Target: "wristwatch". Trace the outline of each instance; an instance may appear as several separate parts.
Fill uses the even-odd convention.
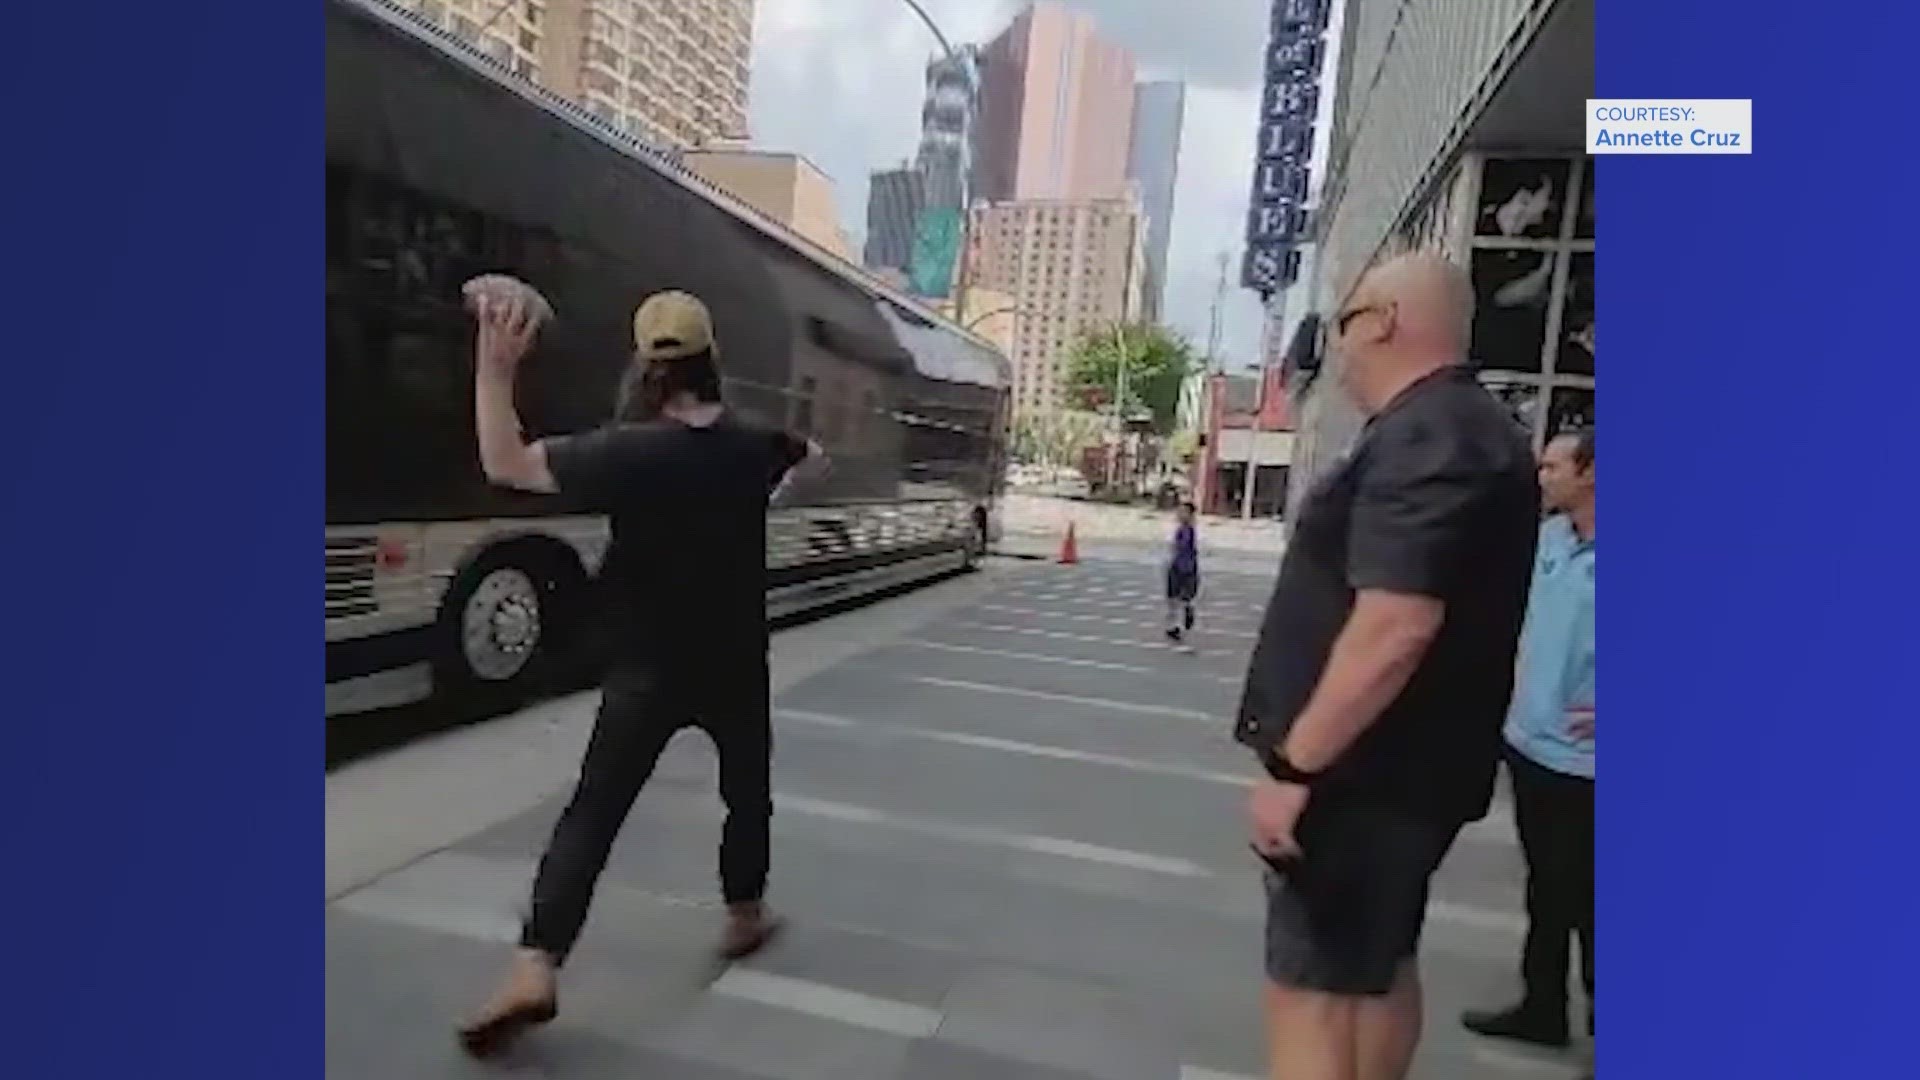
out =
[[[1277,781],[1283,783],[1310,787],[1324,775],[1324,770],[1317,772],[1309,772],[1294,765],[1287,759],[1283,749],[1275,748],[1263,754],[1263,762],[1270,776]]]

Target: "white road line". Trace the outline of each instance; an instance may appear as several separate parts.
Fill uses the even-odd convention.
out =
[[[1558,1057],[1536,1056],[1489,1046],[1476,1046],[1470,1054],[1476,1064],[1494,1069],[1508,1074],[1539,1077],[1559,1077],[1570,1076],[1576,1065],[1569,1057]]]
[[[1254,1077],[1192,1066],[1182,1066],[1179,1075],[1179,1080],[1257,1080]]]
[[[1157,706],[1107,699],[1065,694],[962,680],[945,679],[929,676],[914,676],[911,681],[947,688],[1024,697],[1111,710],[1225,723],[1219,718],[1209,713],[1167,706]]]
[[[1213,871],[1191,861],[1047,836],[1023,834],[953,824],[887,811],[801,796],[775,794],[777,811],[795,812],[825,819],[891,827],[959,842],[1024,851],[1189,878],[1213,877]]]
[[[1442,900],[1430,900],[1427,910],[1429,918],[1467,928],[1504,934],[1521,935],[1526,932],[1525,916],[1516,912],[1497,910]]]
[[[998,593],[998,598],[1059,603],[1071,603],[1089,607],[1140,609],[1151,610],[1164,603],[1164,597],[1142,592],[1127,600],[1087,599],[1072,593]],[[1198,606],[1202,615],[1217,615],[1228,610],[1262,613],[1265,606],[1232,602],[1202,600]]]
[[[908,1003],[859,993],[816,982],[733,967],[712,984],[711,991],[722,996],[781,1009],[869,1030],[912,1038],[930,1037],[938,1028],[943,1017],[939,1011]]]
[[[782,708],[775,711],[777,716],[838,729],[858,728],[882,732],[892,735],[946,743],[978,749],[1012,753],[1033,757],[1109,767],[1140,773],[1180,777],[1244,789],[1252,782],[1253,776],[1068,748],[974,734],[858,720],[842,716]]]
[[[1160,630],[1163,626],[1159,623],[1110,616],[1078,614],[993,604],[979,604],[974,606],[978,610],[1009,614],[1112,625]],[[1238,637],[1251,639],[1258,636],[1253,632],[1209,628],[1196,632],[1220,636]]]
[[[1063,641],[1166,652],[1170,646],[1165,642],[1107,638],[1034,628],[997,624],[963,622],[950,624],[950,628],[996,633],[1025,635]],[[1216,653],[1195,650],[1197,655],[1219,655]]]
[[[1157,669],[1143,666],[995,649],[946,643],[917,638],[908,638],[894,644],[915,648],[1034,662],[1051,663],[1141,674],[1155,674]]]
[[[710,987],[718,995],[872,1031],[908,1038],[925,1038],[935,1034],[946,1016],[942,1011],[894,999],[865,994],[818,982],[737,967],[731,968]],[[1178,1080],[1255,1080],[1246,1076],[1182,1065]]]
[[[1199,670],[1172,668],[1157,668],[1088,659],[969,646],[918,638],[896,641],[897,645],[940,651],[980,655],[1033,662],[1085,667],[1139,674],[1188,678],[1225,685],[1240,686],[1244,677],[1221,675]]]

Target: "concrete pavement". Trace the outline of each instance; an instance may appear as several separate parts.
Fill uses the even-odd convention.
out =
[[[1252,763],[1228,740],[1228,717],[1267,581],[1213,570],[1194,654],[1174,653],[1158,639],[1155,576],[1148,559],[1061,566],[1015,562],[776,638],[776,802],[773,898],[793,925],[766,955],[724,971],[707,958],[718,922],[714,860],[720,815],[709,748],[691,732],[676,740],[627,823],[564,987],[561,1018],[501,1064],[469,1063],[453,1047],[452,1024],[486,992],[504,964],[535,859],[564,798],[592,702],[583,695],[349,767],[329,777],[328,1076],[360,1080],[507,1075],[762,1080],[1215,1080],[1260,1076],[1260,881],[1240,831],[1239,800]],[[1438,882],[1425,953],[1432,1018],[1418,1078],[1575,1076],[1571,1063],[1486,1045],[1457,1029],[1458,1009],[1504,998],[1517,952],[1517,862],[1508,825],[1498,819],[1468,831]]]

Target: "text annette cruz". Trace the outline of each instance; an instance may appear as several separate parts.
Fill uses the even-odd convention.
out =
[[[1752,154],[1752,99],[1589,99],[1586,103],[1586,150],[1588,154]]]

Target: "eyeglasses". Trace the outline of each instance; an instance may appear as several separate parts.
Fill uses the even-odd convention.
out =
[[[1346,334],[1349,326],[1353,321],[1362,315],[1372,312],[1384,310],[1377,305],[1363,305],[1345,311],[1337,315],[1334,322],[1336,334],[1342,336]]]

